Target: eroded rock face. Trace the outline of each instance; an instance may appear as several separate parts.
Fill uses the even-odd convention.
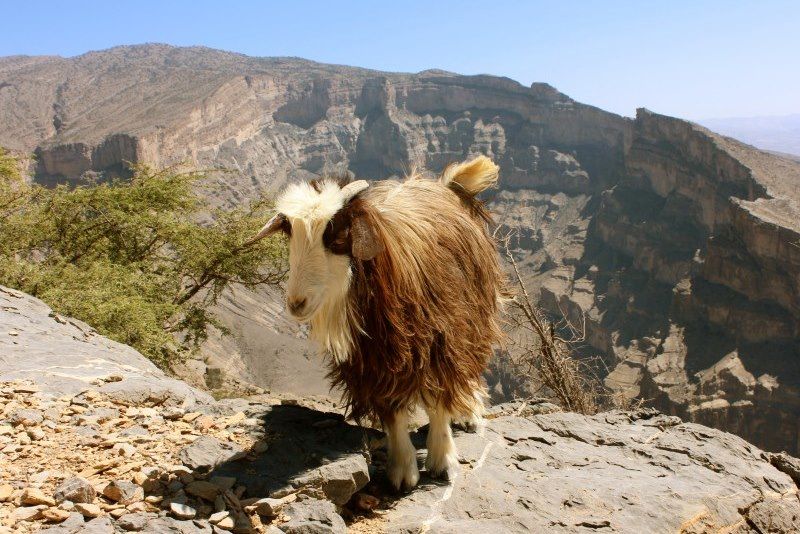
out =
[[[394,74],[287,59],[254,58],[206,49],[148,45],[113,49],[72,58],[8,58],[0,60],[0,145],[39,154],[38,179],[47,183],[99,173],[119,173],[125,159],[159,166],[186,160],[203,167],[222,166],[239,172],[221,176],[209,193],[212,204],[236,205],[288,182],[322,173],[350,171],[372,179],[401,174],[414,164],[438,171],[446,164],[483,152],[501,165],[501,189],[487,198],[499,224],[518,233],[512,243],[531,289],[545,309],[585,326],[588,346],[606,357],[610,372],[605,383],[626,396],[646,398],[663,410],[735,432],[768,449],[797,451],[800,403],[800,163],[758,151],[687,122],[641,110],[634,121],[576,102],[544,83],[524,87],[509,79],[428,71],[417,74]],[[301,332],[282,317],[279,293],[255,294],[236,289],[224,298],[219,309],[235,338],[211,340],[204,357],[215,384],[222,372],[278,390],[282,387],[308,394],[326,390],[320,363]],[[499,400],[516,387],[496,368],[492,392]]]
[[[351,424],[340,414],[281,402],[264,396],[216,401],[195,390],[195,402],[189,406],[171,405],[146,395],[123,399],[103,389],[93,366],[101,339],[79,338],[66,350],[77,354],[79,346],[86,345],[76,369],[86,369],[88,379],[79,392],[64,389],[47,377],[61,358],[59,329],[35,299],[18,293],[16,309],[29,309],[27,316],[39,327],[16,329],[16,341],[32,353],[42,348],[53,328],[50,355],[30,360],[31,379],[0,382],[0,531],[28,533],[49,525],[53,532],[432,532],[632,532],[793,532],[800,529],[799,460],[788,455],[765,453],[739,437],[651,410],[603,413],[592,417],[562,412],[549,403],[510,403],[494,407],[477,433],[454,432],[462,460],[459,474],[451,484],[430,478],[423,469],[419,487],[401,496],[391,490],[385,472],[385,437],[377,430]],[[131,366],[116,384],[138,390],[142,380],[174,391],[176,380],[153,374],[139,364],[136,352],[106,340],[107,357]],[[714,374],[726,380],[746,376],[731,355]],[[422,461],[427,432],[424,427],[411,434]],[[40,413],[40,417],[13,418],[18,410]],[[28,436],[38,428],[43,439],[32,441]],[[131,450],[129,455],[117,454],[122,444]],[[0,325],[10,320],[3,310]]]

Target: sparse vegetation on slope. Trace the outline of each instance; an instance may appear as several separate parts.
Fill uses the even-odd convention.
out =
[[[130,345],[161,365],[184,355],[205,339],[208,327],[217,323],[209,309],[226,286],[235,282],[251,287],[279,282],[283,275],[283,244],[273,239],[250,245],[243,244],[269,216],[269,203],[262,198],[241,209],[212,211],[209,223],[199,222],[208,211],[197,192],[204,174],[171,168],[158,171],[143,166],[135,167],[131,180],[71,187],[61,186],[49,189],[27,183],[20,175],[17,159],[2,151],[0,165],[0,283],[31,293],[48,303],[56,311],[81,319],[111,338]]]

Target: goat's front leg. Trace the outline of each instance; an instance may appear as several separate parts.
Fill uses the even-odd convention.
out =
[[[427,440],[428,451],[425,466],[431,476],[444,478],[452,481],[457,475],[459,471],[458,453],[453,439],[450,425],[451,421],[451,414],[440,405],[425,407],[429,418],[429,426]]]
[[[387,420],[383,422],[387,437],[388,459],[387,475],[390,481],[397,490],[410,489],[417,485],[419,478],[419,472],[417,464],[416,451],[410,439],[408,428],[409,416],[405,409],[395,413],[391,421]]]

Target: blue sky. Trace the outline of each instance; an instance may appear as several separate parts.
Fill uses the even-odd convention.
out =
[[[726,1],[706,0],[684,1],[469,1],[287,1],[283,2],[179,0],[93,1],[1,0],[0,55],[37,54],[75,55],[122,44],[162,42],[178,45],[201,45],[259,56],[298,56],[325,62],[354,65],[385,70],[415,72],[429,68],[440,68],[466,74],[485,73],[507,76],[527,85],[534,81],[545,81],[580,101],[630,116],[639,107],[691,119],[800,113],[800,0]]]

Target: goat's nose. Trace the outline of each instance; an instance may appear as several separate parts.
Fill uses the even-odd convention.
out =
[[[287,303],[289,309],[291,313],[296,315],[302,311],[305,306],[307,302],[307,298],[299,298],[293,299],[289,298]]]

